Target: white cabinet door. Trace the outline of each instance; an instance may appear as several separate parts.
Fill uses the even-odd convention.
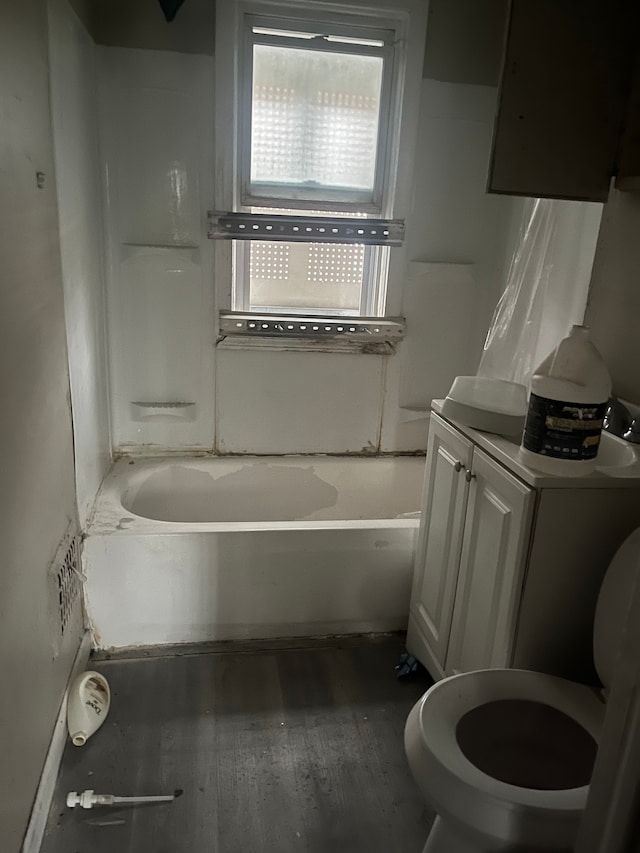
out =
[[[509,666],[514,632],[530,535],[534,502],[534,490],[526,486],[483,452],[475,448],[472,470],[468,474],[470,487],[457,587],[445,670],[447,675],[478,669]]]
[[[473,451],[473,444],[436,415],[432,413],[428,438],[425,483],[422,505],[422,522],[416,554],[407,643],[407,649],[425,665],[435,678],[443,675],[461,550],[465,511],[469,487],[465,479],[465,470],[470,467]]]

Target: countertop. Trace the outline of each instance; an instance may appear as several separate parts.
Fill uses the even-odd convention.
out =
[[[431,404],[432,410],[491,456],[528,485],[537,488],[640,488],[640,446],[638,450],[638,461],[630,466],[615,468],[600,468],[585,476],[558,476],[536,471],[523,464],[519,458],[519,440],[477,430],[443,416],[442,412],[443,400],[433,400]]]

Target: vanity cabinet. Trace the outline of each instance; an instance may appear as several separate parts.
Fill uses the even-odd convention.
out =
[[[454,428],[436,415],[432,415],[427,446],[427,471],[423,500],[423,517],[417,550],[412,596],[408,648],[433,674],[448,675],[467,670],[507,665],[511,627],[509,618],[518,589],[528,540],[534,493]]]
[[[525,482],[476,440],[481,434],[453,424],[434,413],[430,420],[420,533],[417,542],[406,649],[424,664],[434,678],[484,668],[516,666],[587,681],[594,677],[591,648],[593,614],[602,577],[618,545],[640,522],[640,489],[613,480],[583,484],[578,477],[560,487],[542,486]]]

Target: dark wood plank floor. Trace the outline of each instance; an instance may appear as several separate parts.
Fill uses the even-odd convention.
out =
[[[403,726],[410,708],[431,682],[424,673],[408,681],[397,680],[393,669],[404,649],[402,639],[396,636],[325,641],[300,647],[239,650],[231,644],[225,652],[96,662],[92,665],[108,677],[113,695],[110,717],[84,748],[67,745],[41,853],[298,853],[421,853],[432,820],[411,777],[403,751]],[[173,804],[131,808],[66,809],[66,791],[87,789],[124,795],[184,792]]]

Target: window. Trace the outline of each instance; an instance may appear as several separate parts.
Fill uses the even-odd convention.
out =
[[[217,106],[218,174],[225,173],[216,202],[217,209],[245,215],[233,241],[217,271],[232,270],[231,307],[234,311],[262,314],[305,314],[326,316],[377,317],[386,314],[388,275],[392,240],[387,222],[396,214],[398,174],[408,52],[409,10],[419,10],[419,60],[424,39],[424,4],[419,0],[391,3],[388,8],[357,2],[345,13],[335,4],[319,0],[307,3],[218,0],[217,93],[227,109]],[[347,224],[353,237],[341,242]],[[251,230],[260,232],[262,239],[248,239]],[[314,235],[305,242],[305,231]]]

